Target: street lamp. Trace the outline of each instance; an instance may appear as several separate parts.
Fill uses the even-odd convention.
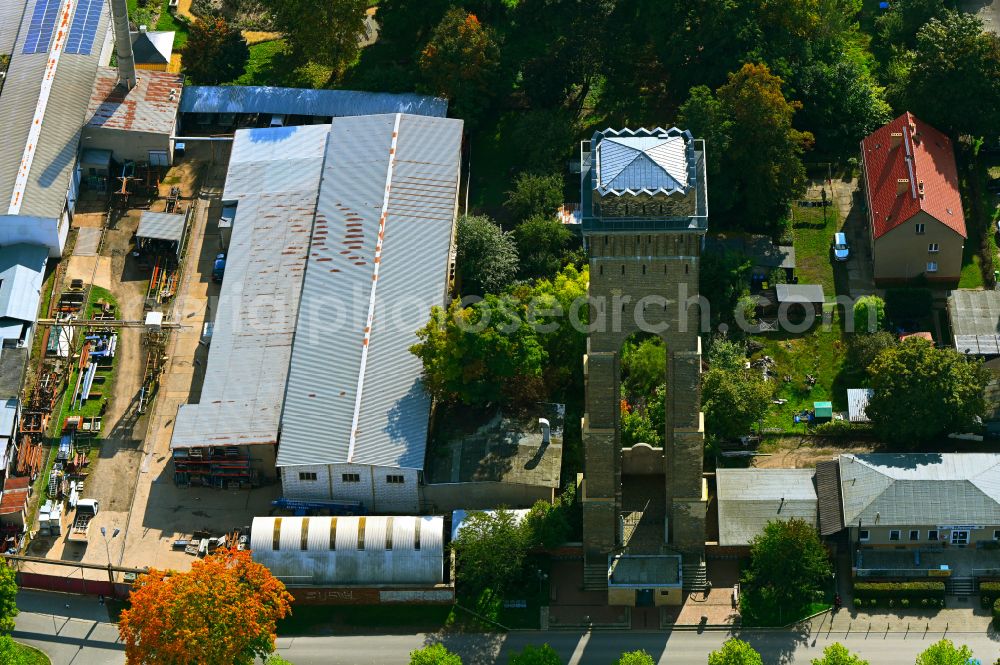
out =
[[[106,527],[103,526],[99,529],[106,545],[107,565],[108,574],[111,587],[112,594],[114,597],[114,581],[111,562],[110,558],[109,538]],[[111,534],[110,539],[116,538],[120,532],[120,528],[115,528]]]

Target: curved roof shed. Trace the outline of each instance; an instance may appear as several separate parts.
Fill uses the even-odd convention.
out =
[[[290,586],[434,585],[444,583],[444,517],[376,516],[320,516],[316,517],[255,517],[252,524],[250,542],[253,560],[269,568],[274,576]]]

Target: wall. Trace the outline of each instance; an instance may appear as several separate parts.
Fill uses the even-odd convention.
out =
[[[937,273],[925,273],[928,281],[958,282],[961,272],[964,238],[925,212],[921,211],[911,219],[874,241],[874,278],[880,282],[905,281],[924,275],[927,261],[935,261],[939,264]],[[929,243],[939,243],[940,251],[936,253],[928,253]],[[917,235],[915,227],[917,223],[925,224],[925,234]]]
[[[656,606],[672,606],[681,605],[683,601],[683,594],[681,586],[674,588],[663,588],[655,590],[654,602]]]
[[[622,475],[657,475],[663,473],[664,463],[664,453],[661,447],[653,447],[647,444],[641,443],[622,449]]]
[[[858,526],[850,527],[850,534],[851,542],[866,547],[880,547],[893,548],[900,547],[926,549],[946,547],[954,547],[951,543],[951,530],[938,528],[938,525],[912,525],[903,527],[887,526],[862,526],[862,530],[869,530],[869,541],[858,541]],[[985,527],[977,530],[970,530],[969,539],[969,546],[974,547],[976,542],[994,542],[993,536],[995,530],[1000,530],[1000,525],[973,525]],[[909,541],[909,532],[912,528],[920,531],[919,540],[915,541]],[[938,541],[930,541],[927,537],[928,531],[933,529],[939,531]],[[895,541],[890,540],[891,531],[897,528],[900,532],[900,541]]]
[[[69,227],[68,218],[48,218],[17,215],[0,215],[0,246],[19,243],[35,244],[49,247],[49,257],[60,258]]]
[[[474,510],[487,510],[502,505],[512,509],[529,508],[540,499],[551,503],[554,499],[554,488],[487,481],[481,482],[430,484],[420,486],[421,500],[421,511],[434,514],[444,513],[459,509]]]
[[[294,598],[295,605],[363,605],[386,604],[451,604],[455,602],[454,588],[445,584],[432,587],[420,588],[363,588],[359,587],[323,588],[287,588]]]
[[[247,446],[251,461],[251,468],[255,470],[261,482],[267,484],[277,482],[279,478],[275,464],[276,460],[276,447],[271,444],[265,444],[261,445]]]
[[[297,499],[340,500],[360,501],[370,513],[399,513],[412,514],[418,512],[420,507],[419,492],[419,470],[349,464],[281,467],[281,473],[284,497]],[[387,475],[402,475],[405,481],[400,484],[386,482]],[[344,482],[343,475],[352,473],[358,475],[359,482]],[[316,473],[316,480],[305,480],[300,478],[301,473]]]
[[[120,163],[126,160],[148,162],[149,158],[148,151],[167,151],[169,162],[172,162],[172,156],[171,143],[168,135],[89,126],[84,128],[81,143],[82,149],[103,149],[112,151],[114,160]]]
[[[608,605],[613,606],[635,606],[635,590],[630,588],[621,589],[623,588],[608,587]]]

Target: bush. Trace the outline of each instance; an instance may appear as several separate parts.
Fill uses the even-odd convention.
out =
[[[909,607],[910,605],[910,599],[905,597],[900,600],[900,606],[905,609]]]
[[[819,424],[813,428],[812,434],[819,436],[824,436],[834,438],[846,438],[869,437],[873,435],[873,431],[871,425],[867,423],[861,423],[851,422],[847,420],[833,420]]]
[[[904,607],[919,600],[923,606],[936,606],[944,602],[945,586],[943,582],[881,582],[875,583],[863,582],[854,584],[854,595],[874,607],[880,605],[888,607],[893,607],[905,599],[907,603]]]
[[[980,596],[983,609],[991,609],[996,601],[1000,598],[1000,582],[992,581],[980,583]]]
[[[1000,598],[992,605],[992,610],[993,624],[994,628],[1000,628]]]
[[[854,598],[853,600],[853,604],[855,608],[861,608],[862,606],[862,600],[858,598]]]

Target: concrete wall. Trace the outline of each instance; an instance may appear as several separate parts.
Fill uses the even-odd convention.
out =
[[[173,152],[169,135],[96,127],[85,127],[82,132],[81,145],[82,149],[103,149],[112,151],[115,161],[120,162],[131,160],[139,162],[149,162],[149,151],[166,151],[168,156],[168,164],[173,162]]]
[[[929,281],[958,282],[960,277],[965,239],[925,212],[921,211],[912,218],[874,241],[874,279],[882,283],[903,282],[925,275]],[[938,262],[937,273],[926,273],[926,264],[930,261]],[[940,251],[932,253],[927,250],[930,243],[938,243]],[[916,226],[919,222],[925,225],[924,234],[916,234]]]
[[[662,447],[653,447],[647,444],[641,443],[622,449],[622,475],[658,475],[663,473],[664,465],[664,452]]]
[[[608,605],[613,606],[636,606],[637,589],[629,588],[608,587]],[[672,587],[668,588],[655,588],[653,591],[654,605],[658,607],[661,606],[674,606],[682,604],[682,591],[681,587]]]
[[[299,588],[292,587],[288,588],[295,600],[295,605],[362,605],[385,604],[451,604],[455,601],[454,587],[449,585],[437,585],[432,587],[398,587],[394,588],[382,587]]]
[[[870,538],[866,541],[859,541],[859,530],[856,525],[850,528],[850,534],[851,542],[866,547],[887,547],[891,548],[902,547],[918,549],[927,549],[945,547],[954,547],[951,543],[951,529],[941,529],[936,525],[913,525],[904,527],[888,526],[862,526],[862,530],[867,530]],[[1000,531],[1000,525],[970,525],[983,527],[982,529],[969,529],[969,546],[974,547],[977,542],[994,542],[994,531]],[[938,541],[928,540],[928,534],[930,530],[938,530]],[[909,538],[910,530],[919,530],[918,540],[912,542]],[[899,540],[895,541],[890,538],[894,530],[899,530]]]
[[[19,243],[24,243],[41,245],[49,248],[49,257],[56,258],[61,256],[69,230],[69,219],[68,214],[64,212],[60,218],[33,217],[20,215],[0,215],[0,246]]]
[[[317,465],[282,467],[281,474],[284,497],[298,499],[339,500],[359,501],[371,513],[397,513],[414,514],[420,510],[419,489],[419,472],[414,469],[348,464]],[[389,483],[386,478],[390,476],[403,476],[403,483]],[[359,480],[344,479],[355,473]],[[316,479],[312,480],[308,474],[315,474]]]
[[[642,330],[654,331],[665,341],[667,398],[662,467],[659,472],[665,477],[669,543],[681,551],[700,554],[703,550],[707,499],[702,487],[703,427],[700,414],[701,312],[696,301],[699,291],[700,233],[591,233],[586,238],[590,260],[591,332],[585,361],[586,411],[583,426],[585,465],[583,505],[585,551],[594,559],[617,547],[621,494],[622,456],[619,419],[620,348],[629,335]],[[627,453],[630,466],[654,461],[648,453]]]
[[[556,491],[552,488],[490,481],[478,482],[431,484],[421,486],[421,512],[436,514],[451,512],[458,509],[479,510],[493,509],[502,505],[512,509],[529,508],[540,499],[553,503]]]

